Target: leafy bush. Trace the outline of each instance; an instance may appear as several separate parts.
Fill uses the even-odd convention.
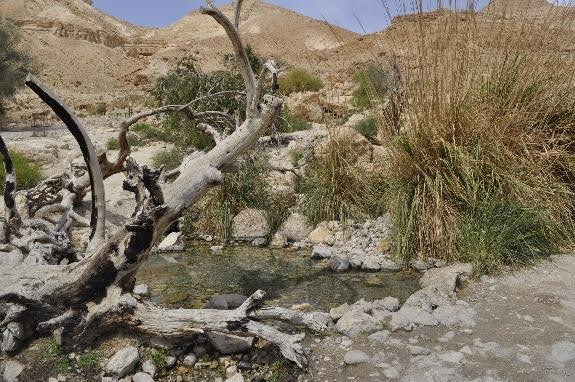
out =
[[[322,221],[340,220],[345,222],[348,218],[361,219],[372,216],[376,217],[385,212],[385,204],[384,199],[386,186],[378,172],[368,171],[357,162],[361,153],[357,152],[348,140],[337,137],[333,137],[329,142],[323,155],[314,159],[306,169],[305,175],[301,182],[301,190],[304,196],[303,213],[311,223],[316,224]]]
[[[17,88],[23,85],[26,74],[31,64],[31,60],[29,56],[18,48],[21,34],[17,26],[0,16],[0,78],[2,79],[0,82],[0,115],[4,114],[3,100],[14,95]]]
[[[82,354],[78,359],[78,366],[84,371],[92,371],[98,368],[101,357],[97,351],[90,351]]]
[[[369,109],[371,106],[371,101],[374,99],[380,99],[386,96],[389,88],[389,81],[388,74],[381,68],[374,66],[370,66],[365,69],[358,71],[355,76],[356,89],[354,90],[352,102],[355,107],[361,110]]]
[[[171,170],[175,169],[180,166],[184,157],[184,151],[177,148],[168,150],[164,150],[156,153],[152,159],[154,168],[160,168],[161,166],[165,166],[167,170]]]
[[[186,104],[191,101],[207,94],[233,90],[244,91],[243,80],[239,74],[228,71],[217,71],[210,73],[205,73],[198,69],[193,58],[185,58],[180,61],[175,69],[159,80],[152,92],[157,105],[180,104]],[[180,113],[169,113],[162,120],[163,131],[169,135],[170,141],[181,147],[187,148],[192,147],[203,150],[213,147],[214,143],[211,136],[198,130],[196,126],[199,121],[191,120]],[[196,103],[193,108],[198,112],[207,111],[220,111],[233,116],[236,109],[241,111],[243,118],[245,113],[245,97],[226,95],[219,97],[210,97]],[[221,130],[228,129],[232,130],[236,127],[233,118],[224,118],[220,116],[214,116],[210,119],[204,121]]]
[[[43,175],[40,166],[35,164],[25,155],[19,152],[10,150],[10,156],[11,156],[16,174],[17,184],[17,188],[20,190],[26,190],[35,187],[42,179]],[[6,173],[3,164],[0,167],[0,193],[4,192]]]
[[[571,242],[575,232],[573,219],[575,207],[575,147],[571,144],[575,133],[575,63],[565,58],[555,46],[563,46],[562,34],[549,32],[545,23],[525,23],[525,32],[518,36],[515,25],[497,24],[497,32],[475,28],[453,15],[445,21],[453,23],[444,30],[449,36],[434,36],[432,42],[424,25],[415,41],[419,41],[419,64],[417,69],[404,65],[406,83],[401,130],[385,139],[392,160],[383,172],[390,187],[390,206],[395,228],[394,252],[407,264],[412,258],[430,256],[450,261],[467,260],[474,262],[476,274],[496,272],[503,265],[522,264],[535,257],[552,253],[554,248]],[[491,47],[488,55],[476,46]]]
[[[129,129],[140,137],[140,138],[153,141],[159,141],[170,142],[170,135],[163,130],[158,128],[154,127],[147,123],[137,123]]]
[[[296,68],[291,70],[286,75],[279,77],[279,86],[282,94],[287,95],[298,92],[311,91],[318,91],[324,86],[322,81],[316,76],[301,68]]]
[[[363,120],[357,124],[354,128],[360,134],[369,139],[376,137],[379,131],[378,123],[374,117],[370,117]]]
[[[139,147],[144,146],[145,142],[137,136],[132,134],[128,133],[127,138],[128,144],[132,147]],[[111,138],[107,141],[106,146],[108,150],[119,150],[120,146],[117,138]]]
[[[269,171],[267,160],[261,156],[246,156],[239,163],[239,168],[236,173],[224,175],[223,183],[211,191],[206,197],[202,205],[189,212],[184,223],[184,231],[188,236],[197,231],[210,232],[225,240],[231,237],[231,232],[233,217],[242,210],[248,208],[260,209],[267,213],[268,222],[273,233],[289,215],[289,210],[295,203],[293,196],[273,193],[268,183],[267,178]]]
[[[311,123],[306,120],[295,113],[291,111],[286,107],[284,107],[276,123],[277,128],[278,132],[283,133],[290,133],[312,129]]]
[[[88,114],[91,115],[99,115],[97,116],[105,115],[107,112],[107,104],[103,102],[101,102],[94,104],[90,104],[87,109]]]
[[[461,219],[462,223],[458,230],[457,242],[459,251],[462,259],[473,264],[475,273],[479,275],[493,273],[501,270],[506,266],[514,266],[531,264],[535,259],[554,254],[558,251],[547,231],[547,224],[544,219],[544,215],[538,211],[505,202],[499,202],[496,198],[482,203],[472,209]]]

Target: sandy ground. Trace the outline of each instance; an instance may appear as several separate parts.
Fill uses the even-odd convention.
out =
[[[485,278],[479,282],[470,284],[460,297],[470,303],[478,313],[477,325],[472,329],[433,327],[420,328],[410,332],[395,332],[382,342],[369,341],[366,337],[350,339],[346,337],[327,337],[312,344],[313,352],[310,373],[302,380],[318,382],[401,380],[417,382],[424,381],[494,381],[575,381],[575,256],[555,256],[551,262],[542,263],[535,267],[497,278]],[[343,364],[343,355],[350,350],[361,350],[368,354],[370,359],[367,363],[351,366]]]

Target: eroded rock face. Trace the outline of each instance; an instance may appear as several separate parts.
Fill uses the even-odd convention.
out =
[[[251,242],[258,239],[267,237],[270,233],[270,229],[265,212],[257,209],[245,209],[236,215],[233,220],[232,227],[232,236],[234,240]]]
[[[106,374],[115,376],[121,378],[133,372],[140,359],[138,349],[132,346],[120,350],[114,354],[114,355],[108,362],[105,369]]]

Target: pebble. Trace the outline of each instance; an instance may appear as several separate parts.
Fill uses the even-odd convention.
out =
[[[194,367],[198,360],[196,355],[194,353],[190,353],[184,358],[182,363],[186,366],[190,367]]]

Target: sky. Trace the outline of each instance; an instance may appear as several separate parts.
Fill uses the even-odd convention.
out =
[[[389,25],[389,19],[382,4],[386,4],[392,15],[399,13],[413,12],[413,5],[418,0],[266,0],[266,1],[298,12],[320,20],[325,20],[331,23],[359,33],[370,33],[382,30]],[[94,6],[108,13],[137,25],[152,27],[164,27],[178,20],[191,11],[198,8],[203,4],[203,0],[94,0]],[[424,6],[428,8],[436,7],[438,1],[443,1],[444,5],[452,3],[467,5],[467,0],[423,0]],[[487,4],[490,0],[476,0],[476,7],[480,8]],[[215,3],[219,5],[229,2],[225,0],[216,0]]]

